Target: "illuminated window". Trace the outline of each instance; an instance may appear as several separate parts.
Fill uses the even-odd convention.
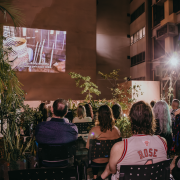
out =
[[[131,36],[131,46],[133,43],[133,36]]]
[[[142,29],[140,29],[139,32],[139,39],[142,39],[143,35],[142,37]]]
[[[143,29],[143,38],[145,35],[145,26]]]
[[[145,27],[144,27],[137,32],[131,36],[131,45],[135,43],[144,37],[145,37]]]

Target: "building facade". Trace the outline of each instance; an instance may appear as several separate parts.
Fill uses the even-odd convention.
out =
[[[152,0],[152,70],[153,80],[160,80],[161,82],[161,92],[162,96],[164,93],[168,91],[169,83],[170,76],[166,73],[168,68],[172,71],[174,67],[171,67],[171,63],[167,65],[170,67],[163,68],[174,55],[175,53],[179,53],[180,49],[179,45],[180,25],[180,1],[178,0]],[[174,83],[174,97],[180,99],[180,84],[178,80],[177,83]],[[174,76],[177,76],[177,73],[175,73]],[[174,78],[177,79],[177,77]]]

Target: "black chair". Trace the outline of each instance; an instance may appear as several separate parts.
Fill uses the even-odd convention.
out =
[[[92,122],[86,122],[82,123],[75,123],[76,127],[77,125],[78,130],[78,134],[88,134],[91,129],[91,127],[92,127],[94,123]]]
[[[37,156],[38,158],[38,167],[66,167],[70,166],[75,165],[74,158],[75,158],[76,150],[76,145],[74,141],[73,143],[71,143],[63,145],[56,145],[38,144]]]
[[[78,169],[74,168],[76,167],[71,167],[69,168],[46,168],[28,169],[22,170],[8,171],[9,176],[9,180],[78,180]]]
[[[119,180],[140,180],[144,179],[149,180],[169,180],[170,176],[170,166],[171,160],[166,160],[158,163],[147,165],[122,165],[120,168],[120,175]]]
[[[93,160],[100,158],[109,158],[110,156],[110,152],[113,145],[117,142],[122,141],[122,137],[114,140],[102,140],[90,139],[89,149],[88,162],[86,162],[84,168],[85,180],[87,179],[87,169],[89,168],[96,167],[100,167],[98,168],[104,167],[105,169],[106,165],[104,164],[99,164],[95,163],[97,164],[92,163],[92,159]]]

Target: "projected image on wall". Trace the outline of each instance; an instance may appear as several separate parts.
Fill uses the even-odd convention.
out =
[[[18,27],[17,28],[10,26],[3,26],[3,34],[5,38],[4,43],[5,47],[11,47],[11,51],[9,55],[9,60],[11,63],[13,69],[17,71],[34,72],[45,72],[52,73],[65,72],[66,58],[66,31],[49,30],[41,29],[26,28]]]

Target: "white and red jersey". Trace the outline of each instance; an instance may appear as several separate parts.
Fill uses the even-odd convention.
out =
[[[165,141],[159,136],[153,135],[154,136],[148,135],[135,135],[127,139],[124,139],[124,150],[121,157],[118,162],[117,167],[117,173],[113,175],[112,176],[112,180],[118,180],[119,178],[120,169],[121,165],[141,165],[159,163],[157,162],[163,161],[167,159],[167,146]]]

